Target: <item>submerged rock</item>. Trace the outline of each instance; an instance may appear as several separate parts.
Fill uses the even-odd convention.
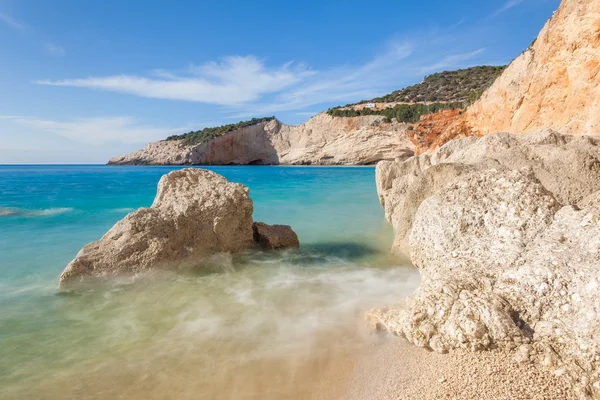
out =
[[[89,277],[108,277],[123,274],[133,274],[153,268],[177,269],[201,266],[217,254],[238,252],[255,246],[252,215],[253,203],[249,196],[249,189],[240,184],[230,182],[225,178],[213,172],[201,169],[184,169],[166,174],[160,180],[156,197],[151,207],[132,212],[116,224],[99,240],[83,247],[74,260],[70,262],[61,275],[60,284]]]
[[[253,223],[254,240],[262,249],[273,250],[291,248],[298,248],[300,244],[297,235],[290,226],[284,225],[270,225],[260,222]]]
[[[433,153],[416,157],[403,163],[385,162],[377,166],[377,183],[381,202],[396,233],[393,251],[409,255],[421,272],[422,282],[415,294],[405,301],[391,307],[374,311],[368,316],[373,325],[403,336],[415,344],[441,352],[456,348],[481,349],[499,346],[514,349],[528,343],[528,359],[553,368],[561,365],[582,380],[583,385],[600,381],[600,244],[600,138],[564,136],[551,130],[523,135],[493,134],[480,139],[470,138],[450,142]]]

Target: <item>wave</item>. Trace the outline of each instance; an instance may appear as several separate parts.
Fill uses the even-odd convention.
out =
[[[123,208],[116,208],[111,210],[112,212],[123,213],[129,213],[135,211],[135,208],[125,207]]]
[[[72,208],[53,208],[33,210],[29,209],[11,208],[6,208],[0,207],[0,217],[32,217],[51,216],[68,213],[75,210]]]

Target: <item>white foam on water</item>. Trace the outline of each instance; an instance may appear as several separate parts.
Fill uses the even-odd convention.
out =
[[[178,398],[239,398],[244,393],[255,393],[255,398],[276,399],[281,385],[309,385],[312,379],[311,366],[314,360],[324,360],[320,368],[336,361],[337,354],[367,344],[373,335],[367,330],[364,315],[372,308],[389,305],[409,295],[419,284],[419,273],[410,266],[371,267],[375,260],[337,257],[321,253],[283,252],[270,255],[261,253],[251,254],[243,261],[222,260],[227,267],[210,274],[153,273],[124,285],[120,280],[102,284],[76,296],[57,297],[60,320],[45,322],[56,325],[34,344],[53,356],[52,360],[30,362],[24,358],[19,364],[23,382],[48,377],[40,385],[48,399],[64,397],[64,388],[56,382],[68,380],[77,384],[70,391],[84,390],[90,397],[109,398],[117,393],[129,393],[131,398],[147,398],[153,395],[170,395],[174,384],[179,388]],[[39,389],[19,384],[16,379],[10,389],[15,395],[40,394]],[[54,365],[53,371],[42,365]],[[305,398],[300,392],[296,398]]]
[[[35,210],[35,209],[6,208],[0,208],[0,217],[9,217],[13,216],[20,217],[36,217],[51,216],[63,214],[68,213],[75,210],[72,208],[65,207],[61,208],[52,208]]]

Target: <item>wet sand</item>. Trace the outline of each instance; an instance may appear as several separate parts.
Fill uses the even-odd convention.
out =
[[[517,364],[506,354],[494,352],[471,353],[459,351],[443,355],[417,348],[403,339],[369,332],[360,328],[358,334],[338,331],[339,336],[322,335],[305,348],[295,348],[274,357],[267,354],[249,358],[249,342],[238,347],[222,348],[205,343],[201,346],[191,343],[174,351],[173,347],[154,348],[150,357],[146,349],[116,357],[90,360],[89,367],[66,374],[54,374],[50,379],[33,383],[27,391],[16,393],[5,392],[6,398],[84,399],[180,399],[333,400],[433,400],[443,399],[466,400],[480,399],[493,400],[525,399],[568,400],[577,398],[564,377],[559,377],[528,364]]]

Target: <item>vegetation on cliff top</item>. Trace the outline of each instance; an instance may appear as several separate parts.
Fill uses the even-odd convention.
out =
[[[472,102],[478,99],[481,95],[495,80],[504,70],[507,66],[479,66],[470,68],[451,71],[446,71],[426,76],[422,82],[404,89],[395,91],[387,95],[368,101],[361,101],[361,103],[374,102]]]
[[[484,92],[504,70],[506,66],[479,66],[455,71],[446,71],[426,76],[423,82],[372,100],[365,100],[355,104],[349,104],[343,107],[337,107],[327,110],[328,114],[335,117],[350,117],[370,115],[384,115],[389,122],[394,117],[398,122],[409,123],[416,123],[422,115],[434,113],[442,110],[455,109],[464,109],[479,99]],[[381,109],[371,108],[353,109],[357,104],[372,103],[392,103],[399,102],[408,104],[398,104]]]
[[[386,117],[386,122],[390,122],[393,117],[399,122],[408,123],[416,123],[422,115],[433,113],[448,109],[463,108],[463,103],[460,102],[456,103],[437,103],[425,104],[421,103],[417,104],[399,104],[393,107],[382,109],[375,109],[365,108],[358,110],[350,108],[345,109],[337,108],[328,109],[327,114],[336,117],[350,117],[372,115],[382,115]]]
[[[258,123],[268,122],[275,119],[273,115],[272,117],[255,118],[245,121],[241,121],[235,124],[224,125],[217,127],[210,127],[195,131],[191,131],[185,134],[168,136],[167,141],[178,140],[183,140],[185,145],[193,145],[200,144],[211,139],[232,131],[242,128],[260,124]]]

